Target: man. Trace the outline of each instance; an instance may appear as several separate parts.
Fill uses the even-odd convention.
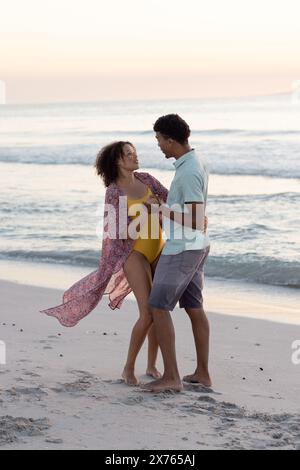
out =
[[[167,158],[176,158],[174,165],[176,170],[168,196],[167,205],[157,206],[152,205],[152,209],[162,213],[167,239],[155,272],[151,294],[149,300],[158,341],[161,349],[164,363],[164,374],[162,378],[145,385],[145,389],[155,392],[169,390],[182,391],[182,383],[178,370],[176,356],[174,327],[170,314],[179,300],[180,308],[184,308],[189,316],[191,321],[197,355],[197,366],[194,373],[184,377],[183,381],[201,384],[207,387],[211,387],[211,381],[208,369],[209,351],[209,324],[203,308],[202,290],[203,286],[203,267],[208,255],[210,246],[208,237],[204,231],[204,219],[207,196],[208,176],[205,168],[194,150],[189,143],[190,130],[188,125],[179,115],[171,114],[159,118],[154,126],[159,147]],[[155,202],[150,199],[148,207]]]

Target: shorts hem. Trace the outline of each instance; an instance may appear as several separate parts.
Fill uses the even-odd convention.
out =
[[[154,305],[153,303],[148,302],[148,305],[153,308],[160,309],[160,310],[173,311],[176,306],[176,303],[175,306],[166,306],[156,305],[158,304]]]
[[[193,309],[194,308],[201,308],[203,307],[203,303],[204,302],[200,303],[197,305],[180,305],[179,303],[179,308],[185,308],[183,309],[189,308]]]

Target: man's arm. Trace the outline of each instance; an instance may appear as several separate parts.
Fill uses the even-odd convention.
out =
[[[204,231],[205,229],[205,221],[204,204],[200,202],[190,201],[192,202],[186,202],[185,206],[188,210],[188,212],[183,212],[173,211],[165,205],[161,205],[160,208],[162,215],[179,224],[184,226],[189,227],[195,230]]]
[[[204,204],[201,202],[197,202],[193,201],[185,203],[185,207],[189,210],[186,212],[181,212],[172,210],[164,204],[159,206],[156,199],[150,198],[144,205],[147,207],[148,213],[156,213],[161,212],[162,216],[166,217],[175,222],[179,224],[184,226],[189,227],[195,230],[205,231],[205,221]]]

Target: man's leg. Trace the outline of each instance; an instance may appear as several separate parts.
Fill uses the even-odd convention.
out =
[[[208,320],[206,315],[202,307],[197,308],[185,308],[186,311],[190,318],[192,326],[196,350],[197,356],[197,367],[194,373],[183,378],[184,382],[198,383],[208,387],[212,385],[211,381],[208,367],[209,359],[209,343],[210,329]]]
[[[158,342],[161,349],[164,365],[164,373],[162,378],[152,382],[143,386],[144,389],[155,392],[159,392],[169,390],[178,391],[182,391],[182,383],[178,371],[175,346],[175,332],[174,327],[170,313],[168,311],[156,308],[151,308],[154,324]]]
[[[158,341],[162,353],[164,364],[164,374],[162,378],[145,386],[145,388],[154,391],[173,390],[180,391],[182,388],[182,383],[179,376],[176,358],[175,343],[175,335],[173,323],[171,318],[170,311],[174,309],[178,301],[191,281],[197,268],[199,263],[197,258],[193,252],[183,252],[176,255],[161,255],[160,259],[156,268],[151,293],[149,299],[149,304]]]

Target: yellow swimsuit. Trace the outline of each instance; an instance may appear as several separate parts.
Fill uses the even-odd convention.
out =
[[[161,226],[159,224],[159,229],[158,238],[151,238],[151,222],[153,215],[148,214],[148,228],[145,222],[145,228],[148,229],[148,233],[142,229],[141,232],[143,235],[143,239],[141,236],[136,240],[134,245],[133,250],[137,251],[141,253],[146,257],[151,265],[159,255],[163,249],[164,243]],[[137,199],[127,199],[128,205],[128,211],[133,204],[142,204],[148,200],[153,194],[149,186],[147,193],[144,197]],[[136,211],[136,213],[133,217],[133,220],[140,215],[140,211]]]

